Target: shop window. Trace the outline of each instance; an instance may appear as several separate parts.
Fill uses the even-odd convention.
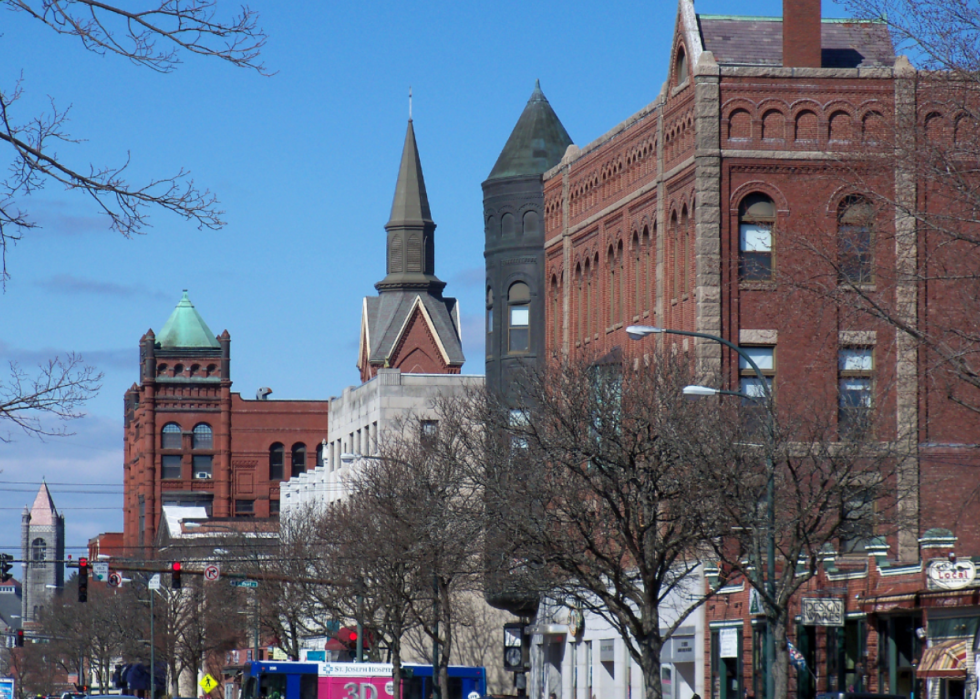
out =
[[[192,460],[192,468],[195,479],[211,479],[213,476],[213,456],[209,455],[193,455]]]
[[[742,684],[742,627],[737,627],[716,629],[711,631],[711,669],[712,691],[711,695],[713,699],[743,699],[744,694]]]
[[[838,372],[839,394],[838,429],[841,438],[859,438],[869,430],[872,418],[873,401],[872,396],[874,363],[873,348],[867,347],[856,347],[839,349]]]
[[[751,194],[743,200],[739,209],[739,278],[744,281],[771,280],[773,272],[773,232],[775,224],[775,207],[771,199],[761,194]]]
[[[521,353],[529,351],[530,299],[530,291],[528,285],[522,282],[515,282],[510,288],[508,293],[509,321],[509,336],[508,345],[510,353]]]
[[[161,449],[182,449],[182,431],[180,426],[176,423],[168,423],[162,428],[161,439]]]
[[[161,458],[161,478],[167,480],[173,480],[182,478],[182,464],[180,455],[163,455]]]
[[[196,450],[209,450],[213,449],[213,435],[211,426],[205,423],[200,423],[194,427],[192,439],[192,448]]]
[[[302,443],[297,443],[292,446],[291,453],[291,477],[296,477],[306,471],[306,445]]]
[[[284,445],[280,443],[275,443],[270,447],[269,454],[269,480],[282,480],[284,476]]]
[[[870,203],[859,197],[851,197],[842,202],[838,214],[838,239],[839,275],[841,283],[860,284],[871,283],[873,279],[873,251],[874,237],[873,233],[874,211]]]

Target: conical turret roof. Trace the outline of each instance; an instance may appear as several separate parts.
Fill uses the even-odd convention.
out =
[[[487,180],[540,174],[558,164],[572,141],[564,127],[541,90],[539,81],[536,81],[535,87],[528,102]]]
[[[42,484],[38,492],[30,511],[31,521],[31,525],[49,526],[54,525],[57,518],[57,512],[49,491],[45,481]]]
[[[413,122],[409,118],[390,219],[386,227],[427,223],[432,222],[414,131]]]
[[[159,346],[165,349],[188,348],[220,348],[220,344],[190,300],[185,289],[182,296],[175,309],[161,330],[156,339]]]

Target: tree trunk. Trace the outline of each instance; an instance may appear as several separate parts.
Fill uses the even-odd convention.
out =
[[[787,636],[786,632],[787,612],[785,609],[779,612],[772,628],[775,650],[774,666],[771,670],[774,680],[774,699],[786,699],[789,688],[789,657],[787,649]]]
[[[641,660],[640,665],[643,676],[644,692],[644,699],[662,699],[661,662],[662,643],[657,643],[653,641],[647,641],[641,644]],[[633,662],[628,652],[626,656],[627,662]]]

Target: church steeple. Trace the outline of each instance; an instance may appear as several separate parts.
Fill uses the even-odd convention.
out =
[[[438,296],[446,285],[434,274],[434,231],[437,225],[432,221],[412,120],[409,118],[390,218],[385,227],[387,233],[386,260],[386,277],[375,285],[379,291],[418,289],[425,289]]]

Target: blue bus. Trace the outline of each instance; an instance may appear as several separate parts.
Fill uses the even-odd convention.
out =
[[[242,699],[394,699],[393,666],[388,663],[351,663],[276,661],[247,662],[243,668]],[[448,670],[449,687],[447,699],[479,699],[486,694],[486,671],[484,667],[450,666]],[[429,699],[432,694],[432,665],[406,664],[402,666],[402,699]]]

